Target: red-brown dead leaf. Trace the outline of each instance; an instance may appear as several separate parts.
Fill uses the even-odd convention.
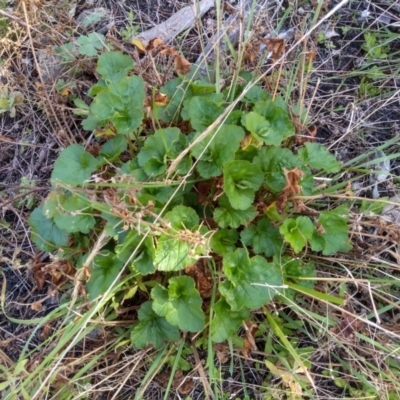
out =
[[[305,129],[307,129],[307,133],[306,135],[300,134],[296,135],[296,144],[298,145],[302,145],[307,142],[314,142],[317,134],[317,127],[314,125],[311,126]]]
[[[152,39],[151,39],[146,47],[147,52],[148,51],[151,51],[158,48],[159,47],[163,45],[164,45],[164,41],[162,39],[158,38],[154,38]]]
[[[301,187],[299,184],[300,179],[304,176],[304,172],[297,168],[290,170],[286,170],[284,167],[284,172],[286,180],[286,185],[282,192],[278,197],[276,201],[277,211],[282,214],[284,211],[284,207],[288,200],[289,196],[299,194],[301,193]]]
[[[32,271],[32,276],[38,289],[41,290],[43,287],[46,280],[45,277],[45,275],[42,269],[43,264],[39,263],[37,263],[33,266]]]
[[[260,43],[258,40],[247,44],[245,49],[244,56],[245,61],[249,62],[250,64],[254,64],[259,54],[260,47]]]
[[[199,259],[196,264],[189,266],[185,267],[185,273],[194,279],[196,287],[200,294],[203,299],[211,298],[212,287],[213,285],[210,272],[207,267],[205,259]]]
[[[185,74],[189,72],[192,64],[181,55],[176,54],[174,58],[174,67],[176,71],[177,72],[181,74]]]
[[[225,364],[229,360],[228,356],[229,352],[229,346],[226,344],[222,343],[218,343],[214,345],[214,350],[220,364]]]
[[[187,395],[193,390],[194,384],[193,380],[188,378],[189,377],[185,376],[181,370],[177,370],[174,378],[173,387],[178,390],[178,392],[182,395],[186,396]]]
[[[50,324],[45,324],[40,335],[40,338],[44,340],[48,338],[50,335],[51,330],[52,328]]]
[[[168,95],[157,92],[154,97],[154,101],[157,106],[166,106],[168,103]]]
[[[245,333],[244,345],[241,351],[242,351],[244,358],[248,358],[252,350],[256,350],[257,348],[255,341],[255,337],[254,336],[258,329],[258,327],[253,321],[249,320],[244,323]]]
[[[42,311],[43,307],[42,303],[38,302],[32,302],[30,306],[32,310],[38,312]]]
[[[177,50],[173,47],[167,47],[162,50],[161,50],[160,54],[165,55],[173,55],[173,56],[177,55]]]
[[[267,39],[262,39],[262,40],[265,44],[268,51],[272,52],[272,57],[275,61],[277,60],[284,54],[285,50],[285,43],[284,39],[280,38],[265,38]]]

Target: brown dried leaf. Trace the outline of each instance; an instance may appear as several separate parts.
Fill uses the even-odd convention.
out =
[[[158,38],[153,38],[155,39],[151,39],[146,47],[147,52],[148,51],[151,51],[158,48],[159,47],[163,45],[164,45],[164,41],[162,39]]]
[[[39,264],[34,265],[32,269],[32,276],[38,289],[41,290],[43,287],[46,280],[45,277],[45,275],[42,269],[42,264],[37,263]]]
[[[254,336],[258,329],[258,327],[253,321],[249,320],[244,323],[245,331],[245,336],[243,349],[241,350],[245,358],[248,358],[252,350],[256,350],[257,348],[255,341],[255,337]]]
[[[284,167],[284,172],[286,180],[286,185],[282,192],[278,197],[276,201],[277,211],[282,214],[284,211],[284,207],[286,204],[290,195],[297,194],[301,194],[301,186],[299,185],[299,181],[304,175],[303,171],[297,168],[290,170],[286,170]]]
[[[210,298],[211,296],[213,283],[212,282],[211,274],[207,267],[205,259],[199,259],[196,264],[189,266],[185,267],[185,273],[193,278],[195,282],[196,287],[200,294],[203,299]]]
[[[154,97],[154,101],[157,106],[166,106],[168,103],[168,95],[157,92]]]
[[[160,54],[165,55],[175,55],[173,56],[177,55],[177,50],[173,47],[167,47],[162,50],[161,50]]]
[[[33,311],[37,311],[38,312],[42,311],[43,307],[42,303],[40,302],[32,302],[30,306]]]
[[[182,56],[177,54],[174,58],[174,67],[176,71],[177,72],[181,74],[185,74],[189,72],[190,70],[190,66],[193,65]]]
[[[219,363],[222,364],[226,363],[230,359],[228,358],[229,350],[229,346],[226,344],[222,343],[218,343],[214,345],[214,350],[218,359]]]
[[[284,39],[280,38],[269,38],[265,39],[261,39],[265,44],[268,51],[272,52],[272,59],[277,60],[284,54],[285,50],[285,44]]]
[[[245,49],[244,56],[245,61],[249,62],[250,64],[254,64],[258,56],[260,48],[260,43],[259,41],[255,41],[255,42],[247,44]]]
[[[45,324],[40,335],[40,338],[44,340],[48,338],[50,335],[51,330],[52,328],[50,324]]]
[[[313,125],[308,128],[306,128],[307,130],[307,135],[296,135],[296,144],[298,145],[302,145],[306,142],[314,142],[317,134],[317,127],[314,125]]]

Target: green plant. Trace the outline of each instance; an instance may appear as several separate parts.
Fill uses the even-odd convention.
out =
[[[362,48],[367,54],[367,59],[382,59],[387,58],[389,50],[390,50],[389,46],[384,44],[380,39],[377,33],[370,32],[366,32],[364,35],[365,42],[363,43]]]
[[[95,131],[97,137],[107,138],[95,156],[76,143],[65,149],[55,163],[51,178],[52,188],[44,203],[34,210],[29,218],[34,244],[43,251],[57,251],[57,256],[86,271],[88,298],[93,301],[120,281],[114,298],[133,297],[141,304],[137,323],[131,327],[131,343],[140,349],[150,344],[160,349],[165,341],[177,341],[180,336],[179,331],[198,332],[209,326],[212,341],[221,342],[234,337],[244,320],[250,318],[250,310],[259,309],[279,295],[283,299],[292,299],[299,292],[330,301],[342,300],[313,289],[314,265],[306,258],[309,252],[321,252],[326,255],[349,251],[348,226],[349,210],[345,204],[327,209],[325,203],[313,202],[306,204],[305,199],[321,198],[321,189],[313,186],[313,176],[338,172],[342,165],[319,143],[307,143],[296,152],[291,149],[291,138],[295,133],[288,107],[281,97],[273,97],[259,86],[246,87],[252,76],[241,73],[244,84],[236,89],[235,97],[243,94],[242,100],[208,136],[200,136],[226,110],[229,88],[218,94],[210,83],[181,76],[166,83],[159,91],[169,97],[166,105],[153,102],[145,117],[143,110],[146,93],[143,78],[129,74],[134,66],[131,58],[119,52],[107,52],[99,57],[97,71],[101,78],[88,92],[94,99],[90,106],[76,104],[86,117],[82,124],[85,129]],[[212,318],[206,315],[203,304],[210,288],[204,286],[209,276],[213,284]],[[169,178],[171,164],[190,145],[190,151],[180,161],[174,170],[173,179]],[[296,362],[301,362],[291,350]],[[205,271],[199,267],[205,262]]]
[[[135,23],[136,18],[133,12],[129,10],[128,17],[128,26],[120,32],[121,36],[123,40],[128,41],[132,40],[133,36],[134,38],[139,31],[140,25],[136,24]]]
[[[14,118],[16,115],[16,107],[23,105],[24,97],[21,92],[15,91],[9,92],[7,88],[2,88],[4,89],[0,89],[0,115],[4,113],[9,112],[11,118]]]

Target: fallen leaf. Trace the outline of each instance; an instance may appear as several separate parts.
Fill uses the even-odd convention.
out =
[[[214,350],[216,354],[218,360],[220,364],[225,364],[229,360],[228,356],[229,352],[229,346],[226,344],[222,343],[218,343],[214,345]]]
[[[38,302],[32,302],[30,306],[33,311],[37,311],[38,312],[42,311],[43,307],[42,303]]]
[[[185,267],[185,273],[194,279],[196,286],[196,288],[200,294],[203,299],[211,298],[212,289],[213,285],[212,281],[211,274],[207,267],[206,260],[204,259],[199,259],[196,264],[189,266]]]
[[[146,48],[144,44],[141,40],[137,39],[133,39],[131,40],[131,44],[132,44],[136,47],[142,52],[146,52]]]
[[[187,379],[183,381],[178,388],[178,392],[182,395],[188,395],[193,389],[194,385],[193,380],[192,380]]]
[[[33,266],[32,271],[32,276],[38,289],[40,290],[43,288],[45,281],[45,275],[42,269],[42,265],[44,264],[38,263],[37,263]]]
[[[50,324],[45,324],[40,335],[40,338],[44,340],[48,338],[50,335],[51,330],[52,328]]]
[[[163,49],[160,53],[160,54],[167,55],[175,55],[173,56],[177,55],[177,50],[173,47],[167,47]]]
[[[158,48],[159,47],[163,45],[164,45],[164,41],[162,39],[158,38],[153,38],[155,39],[151,39],[146,47],[147,52],[148,51],[151,51]]]
[[[174,58],[174,67],[176,71],[177,72],[181,74],[185,74],[189,72],[192,64],[188,61],[182,56],[177,54]]]
[[[246,62],[247,60],[250,64],[254,64],[256,60],[259,53],[260,47],[260,42],[258,41],[256,41],[252,43],[247,43],[246,48],[245,46],[244,58]]]
[[[245,332],[245,336],[244,343],[242,350],[241,350],[245,358],[248,358],[252,350],[256,350],[257,348],[255,341],[255,337],[254,336],[258,329],[258,327],[253,321],[249,320],[244,323]]]
[[[265,39],[262,39],[268,51],[272,52],[272,59],[277,60],[284,54],[285,50],[285,44],[284,39],[280,38],[269,38]]]
[[[290,170],[286,170],[284,167],[284,172],[286,180],[286,185],[281,193],[276,200],[276,204],[278,212],[282,214],[284,211],[284,207],[286,204],[290,195],[295,195],[301,193],[301,187],[299,183],[300,178],[304,176],[304,172],[297,168]]]
[[[307,135],[304,135],[300,134],[296,135],[296,144],[298,145],[302,145],[307,142],[314,142],[317,134],[317,127],[314,125],[311,126],[307,128]]]
[[[157,92],[154,97],[154,101],[157,106],[166,106],[168,103],[168,95]]]

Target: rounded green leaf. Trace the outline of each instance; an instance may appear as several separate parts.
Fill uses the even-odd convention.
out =
[[[82,146],[74,144],[64,149],[55,163],[51,178],[52,185],[57,184],[57,181],[67,184],[76,185],[80,185],[90,178],[92,174],[98,168],[98,161],[90,153],[86,152]]]
[[[159,315],[165,317],[168,322],[172,325],[177,326],[183,331],[198,332],[204,328],[205,321],[205,317],[201,308],[202,300],[199,293],[196,289],[194,280],[188,276],[170,278],[168,290],[159,285],[152,289],[151,296],[153,300],[153,310]]]
[[[46,217],[43,212],[43,204],[34,210],[31,214],[28,221],[31,228],[31,237],[33,241],[39,249],[45,251],[49,252],[54,250],[59,247],[64,247],[68,246],[68,233],[56,226],[53,220]]]
[[[267,257],[273,256],[282,252],[283,241],[278,229],[272,226],[271,222],[268,219],[264,218],[258,221],[257,225],[251,225],[246,228],[241,232],[240,236],[242,241],[245,246],[252,246],[253,250],[255,254],[263,254]]]
[[[164,345],[165,341],[175,341],[179,340],[180,336],[178,329],[167,322],[165,318],[155,313],[152,307],[152,302],[148,301],[141,305],[138,314],[139,321],[133,328],[131,332],[131,341],[134,347],[139,348],[143,348],[150,344],[152,344],[156,349],[160,349]]]
[[[263,181],[263,175],[260,169],[255,165],[248,161],[240,160],[232,161],[225,163],[223,167],[224,185],[224,190],[233,208],[239,210],[246,210],[254,203],[255,191],[259,189]]]
[[[91,212],[92,211],[87,202],[76,195],[69,198],[58,207],[54,217],[54,221],[59,228],[67,232],[72,233],[76,232],[89,233],[94,226],[96,222]]]
[[[123,267],[123,263],[119,260],[117,258],[114,253],[107,251],[99,254],[94,258],[93,265],[91,269],[91,275],[89,280],[86,285],[88,292],[90,300],[93,300],[106,291],[110,287],[120,271]]]
[[[98,60],[96,71],[101,75],[103,79],[107,80],[112,81],[118,80],[127,75],[127,73],[133,69],[134,65],[132,58],[128,55],[126,55],[119,51],[111,51],[102,54]]]
[[[271,301],[275,295],[282,291],[282,281],[283,281],[281,268],[273,263],[268,263],[262,256],[256,256],[250,259],[245,249],[238,249],[233,253],[225,254],[223,261],[223,270],[227,278],[220,286],[220,291],[233,310],[239,310],[245,307],[256,309]]]

